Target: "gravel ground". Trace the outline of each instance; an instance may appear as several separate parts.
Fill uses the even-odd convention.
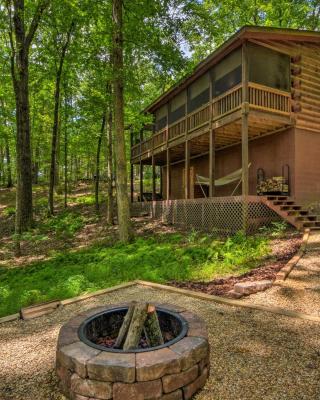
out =
[[[244,299],[246,302],[277,306],[288,309],[318,316],[320,317],[320,233],[316,232],[311,232],[307,247],[307,252],[295,267],[285,281],[275,285],[269,290],[252,295]]]
[[[318,323],[284,317],[270,313],[221,305],[159,290],[135,286],[66,307],[47,316],[28,321],[17,321],[0,325],[0,400],[64,400],[57,387],[54,370],[56,341],[60,327],[71,317],[84,310],[99,305],[139,299],[179,304],[199,314],[207,323],[211,348],[211,375],[205,388],[195,396],[195,400],[253,400],[257,399],[272,400],[320,400],[320,327]]]

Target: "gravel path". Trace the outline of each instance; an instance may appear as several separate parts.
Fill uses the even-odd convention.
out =
[[[195,400],[315,400],[320,400],[320,327],[318,323],[284,317],[270,313],[221,305],[159,290],[135,286],[107,295],[87,300],[77,304],[70,305],[47,316],[28,321],[17,321],[0,325],[0,400],[60,400],[64,399],[57,389],[54,371],[56,339],[61,325],[80,311],[99,305],[139,299],[180,304],[199,314],[207,323],[211,348],[211,375],[204,390],[195,396]]]
[[[244,299],[245,302],[277,306],[288,309],[318,316],[320,317],[320,233],[315,231],[310,233],[306,254],[301,258],[299,262],[294,268],[287,279],[283,282],[276,283],[270,290],[252,295]]]

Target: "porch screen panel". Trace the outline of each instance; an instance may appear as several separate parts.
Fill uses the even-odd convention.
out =
[[[156,118],[156,131],[162,130],[162,129],[166,127],[167,123],[167,104],[157,110],[155,114]]]
[[[248,44],[249,72],[249,81],[267,86],[273,88],[286,91],[290,91],[290,58],[288,55],[251,43]]]
[[[184,117],[185,116],[186,106],[186,91],[184,90],[172,99],[170,103],[169,121],[169,125]]]
[[[189,86],[188,91],[188,113],[193,111],[205,104],[209,102],[210,91],[209,86],[210,88],[210,83],[209,74],[207,73],[199,78]]]
[[[214,67],[212,71],[213,81],[213,97],[216,97],[222,94],[238,84],[241,83],[242,78],[241,55],[241,47],[231,53],[222,60]]]

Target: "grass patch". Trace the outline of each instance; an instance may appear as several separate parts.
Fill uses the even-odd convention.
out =
[[[148,238],[138,238],[132,244],[97,245],[78,251],[67,251],[54,254],[50,260],[43,262],[36,262],[20,269],[1,269],[0,274],[0,316],[6,315],[17,312],[21,307],[54,299],[64,299],[136,279],[148,280],[161,283],[173,280],[209,280],[217,276],[233,274],[241,274],[255,267],[269,251],[267,240],[263,236],[246,237],[240,233],[226,240],[219,240],[193,233],[186,237],[179,234],[159,235]],[[59,230],[60,224],[65,225],[60,221],[50,222],[52,228]]]

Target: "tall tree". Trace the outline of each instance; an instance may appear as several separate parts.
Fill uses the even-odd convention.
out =
[[[11,48],[11,74],[15,96],[16,108],[16,161],[17,181],[16,204],[16,213],[15,230],[17,235],[26,230],[32,225],[32,177],[31,154],[30,129],[29,90],[29,56],[30,48],[42,16],[49,3],[50,0],[40,0],[34,11],[29,28],[26,27],[26,15],[30,15],[30,8],[26,14],[24,0],[6,0],[6,6],[8,15],[9,37]],[[17,242],[17,254],[20,250],[19,242]]]
[[[113,83],[114,105],[115,133],[115,149],[116,171],[117,205],[118,214],[119,234],[120,241],[127,242],[131,239],[131,231],[130,212],[127,185],[127,166],[125,142],[124,127],[124,97],[123,93],[124,87],[123,43],[123,0],[113,0],[113,41],[112,39],[113,49],[112,61],[113,65]]]
[[[66,54],[70,43],[71,37],[72,32],[74,27],[74,21],[72,21],[66,35],[65,41],[62,45],[59,61],[58,67],[56,73],[55,87],[54,98],[54,117],[52,133],[51,153],[50,176],[49,186],[48,201],[48,211],[49,215],[54,215],[54,191],[56,172],[56,157],[58,136],[59,118],[60,103],[61,81],[64,63]]]

